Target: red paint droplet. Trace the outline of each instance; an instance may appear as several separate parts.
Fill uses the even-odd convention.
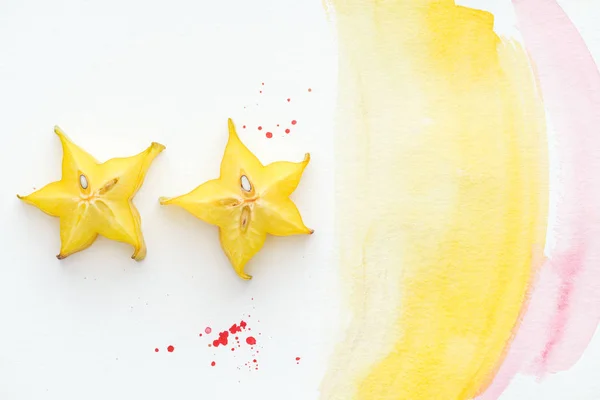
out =
[[[246,125],[243,125],[243,129],[246,129]]]
[[[159,352],[159,349],[157,348],[156,347],[154,351],[156,352]]]
[[[206,326],[205,331],[206,334],[210,334],[212,331],[213,330],[209,327],[207,327]]]
[[[214,340],[213,342],[213,346],[218,347],[219,345],[219,340]]]
[[[300,359],[300,357],[296,357],[296,361],[299,361]]]
[[[252,361],[255,363],[258,361],[255,359]]]
[[[234,351],[236,349],[232,347],[231,350],[232,351]]]
[[[240,323],[240,327],[244,329],[247,325],[247,324],[246,322],[242,320]]]
[[[292,100],[289,98],[288,97],[287,102],[290,102]]]
[[[262,126],[258,126],[258,130],[262,130]]]
[[[264,86],[264,82],[260,83]]]
[[[202,337],[204,335],[201,333],[200,332],[199,337]]]
[[[255,345],[256,343],[256,339],[254,337],[250,336],[247,338],[246,339],[246,343],[250,345]]]
[[[292,120],[291,123],[293,125],[294,125],[298,122],[296,120]]]
[[[271,132],[267,132],[266,135],[267,138],[272,138],[272,136],[273,136]]]
[[[290,129],[285,129],[285,133],[288,134],[290,133]]]
[[[169,352],[173,352],[174,350],[174,346],[170,345],[170,347],[169,345],[167,349],[168,351]]]
[[[216,364],[215,360],[214,362],[213,360],[211,363],[211,367],[212,365],[214,367]]]

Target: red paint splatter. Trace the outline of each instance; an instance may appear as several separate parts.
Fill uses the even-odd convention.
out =
[[[299,361],[300,359],[300,357],[296,357],[296,361]]]
[[[292,100],[289,98],[288,97],[287,102],[290,102]]]
[[[273,136],[271,132],[267,132],[266,135],[267,138],[272,138],[272,136]]]
[[[290,133],[290,129],[285,129],[285,133],[288,134]]]
[[[159,349],[157,348],[154,349],[155,352],[159,352]]]
[[[169,345],[167,349],[168,351],[169,352],[173,352],[174,350],[174,346],[170,345],[170,347]]]
[[[294,125],[298,122],[296,120],[292,120],[291,123],[293,125]]]
[[[258,126],[258,130],[262,130],[262,126]]]
[[[215,360],[214,362],[213,360],[211,363],[211,367],[212,365],[214,367],[216,364]]]
[[[243,125],[243,129],[246,129],[246,125]]]
[[[220,345],[226,346],[228,343],[228,339],[229,333],[228,331],[224,331],[219,333],[219,338],[213,341],[213,346],[217,347]]]
[[[199,337],[202,337],[204,335],[201,333],[200,332]]]
[[[206,326],[205,331],[206,334],[210,334],[212,331],[213,330],[209,327],[207,327]]]
[[[238,325],[234,323],[229,329],[229,332],[231,332],[231,334],[235,334],[236,332],[240,332],[241,330],[241,329]]]
[[[209,347],[228,347],[230,352],[235,352],[237,347],[238,349],[242,347],[240,344],[240,333],[246,330],[251,331],[251,329],[246,321],[240,319],[240,323],[234,323],[227,329],[218,333],[218,337],[213,337],[212,344],[209,344]],[[247,344],[249,345],[251,354],[256,358],[259,351],[255,350],[257,342],[254,336],[249,336],[244,338]],[[247,364],[255,366],[258,370],[259,365],[257,359],[249,360]],[[227,346],[229,342],[234,342],[229,346]],[[247,317],[250,317],[249,313]]]

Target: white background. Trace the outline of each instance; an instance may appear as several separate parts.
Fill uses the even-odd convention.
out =
[[[1,120],[0,251],[0,399],[236,399],[316,399],[328,358],[339,336],[345,313],[338,285],[334,235],[333,143],[337,53],[333,28],[319,0],[238,0],[207,2],[182,1],[81,1],[3,0],[0,4],[0,116]],[[233,117],[242,140],[265,163],[278,160],[301,161],[306,151],[313,157],[293,198],[308,225],[316,231],[312,236],[270,238],[246,269],[255,278],[247,283],[236,276],[220,248],[216,229],[175,208],[159,207],[157,197],[181,194],[217,175],[227,136],[227,117]],[[92,247],[59,262],[55,257],[59,249],[58,221],[17,200],[15,193],[26,194],[60,177],[61,147],[51,128],[57,124],[77,143],[100,160],[136,154],[155,140],[168,147],[155,161],[134,201],[140,210],[149,256],[140,264],[130,259],[131,247],[99,238]],[[600,340],[595,341],[576,368],[539,384],[528,378],[517,378],[502,399],[599,399]],[[210,338],[244,318],[258,342],[256,357],[245,344],[231,353],[230,348],[209,349],[204,327],[212,327]],[[566,8],[599,58],[600,35],[596,23],[600,10],[592,1],[572,1]],[[505,2],[485,3],[497,12],[497,31],[513,32],[510,10]],[[250,370],[243,364],[257,358],[259,370]],[[265,137],[266,130],[274,133],[272,140]]]

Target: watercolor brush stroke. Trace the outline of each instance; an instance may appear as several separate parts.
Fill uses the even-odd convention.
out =
[[[551,185],[552,192],[557,199],[553,208],[556,222],[550,224],[554,239],[548,249],[548,260],[540,271],[535,283],[531,301],[521,327],[502,367],[491,386],[481,399],[497,399],[516,372],[525,372],[540,377],[568,369],[580,358],[596,330],[600,316],[600,292],[598,288],[600,284],[600,176],[600,76],[597,66],[579,33],[560,6],[553,0],[513,1],[520,30],[529,53],[535,65],[545,105],[555,132],[554,145],[558,177]]]
[[[548,158],[544,109],[525,50],[515,41],[500,38],[493,32],[493,16],[487,12],[461,7],[449,0],[398,0],[394,1],[332,0],[328,6],[335,14],[339,46],[339,88],[336,143],[337,215],[341,272],[353,314],[344,338],[334,353],[321,386],[322,399],[376,399],[445,400],[474,398],[487,388],[500,365],[520,320],[536,271],[544,260],[548,195]]]

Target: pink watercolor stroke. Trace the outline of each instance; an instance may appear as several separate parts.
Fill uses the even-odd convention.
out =
[[[546,375],[568,369],[578,361],[589,343],[600,321],[600,73],[585,43],[576,28],[555,0],[513,0],[519,28],[536,74],[554,135],[549,143],[555,156],[550,161],[556,163],[556,179],[551,180],[551,193],[555,196],[549,228],[554,241],[548,245],[546,261],[535,278],[530,299],[521,324],[502,364],[492,383],[478,399],[483,400],[497,399],[517,372],[534,375],[541,379]]]

